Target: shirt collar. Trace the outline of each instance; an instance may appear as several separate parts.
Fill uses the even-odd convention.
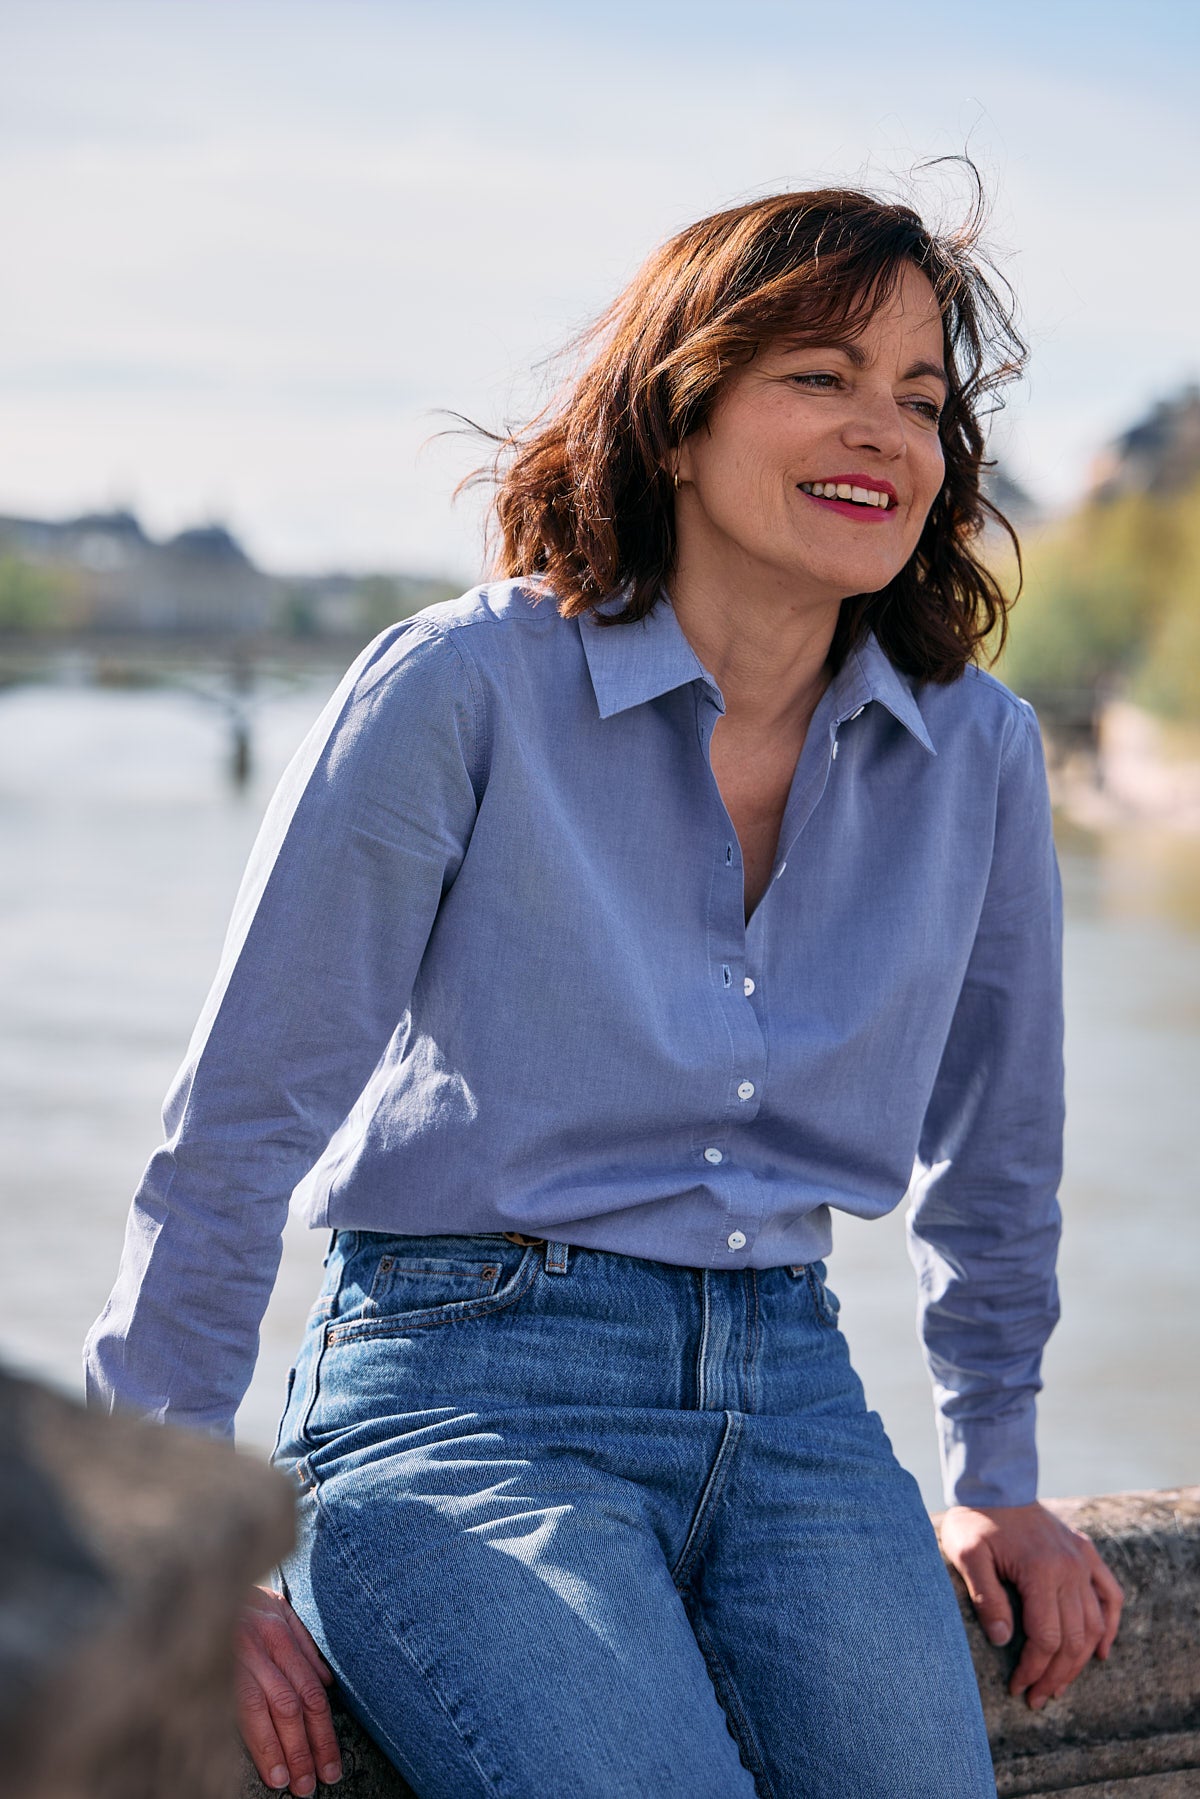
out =
[[[875,699],[932,755],[937,754],[912,688],[911,679],[897,670],[884,653],[873,633],[869,633],[863,642],[848,657],[834,684],[846,683],[846,702],[854,692],[853,708]],[[839,702],[838,721],[844,716]]]
[[[580,631],[601,718],[605,718],[651,700],[698,679],[706,684],[723,713],[725,705],[716,682],[700,662],[677,621],[668,597],[661,595],[647,616],[636,622],[617,625],[598,625],[589,614],[580,618]],[[601,603],[597,610],[605,613],[620,610],[627,598],[623,590]]]
[[[601,718],[607,718],[699,679],[706,685],[722,713],[725,705],[718,685],[699,660],[678,623],[668,597],[664,593],[643,620],[621,625],[599,626],[589,614],[580,618],[580,632]],[[873,699],[879,702],[932,754],[937,754],[908,680],[889,661],[872,633],[849,655],[830,688],[838,724]],[[619,610],[627,597],[623,591],[600,603],[602,612]]]

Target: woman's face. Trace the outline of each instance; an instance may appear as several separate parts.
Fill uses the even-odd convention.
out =
[[[906,265],[889,302],[874,312],[851,347],[790,349],[770,343],[729,379],[705,425],[685,439],[679,450],[676,513],[680,566],[704,564],[743,580],[766,576],[774,587],[782,581],[800,597],[831,601],[884,588],[911,557],[945,474],[937,421],[945,399],[943,327],[930,282],[915,266]],[[854,488],[860,497],[829,498],[820,488]]]

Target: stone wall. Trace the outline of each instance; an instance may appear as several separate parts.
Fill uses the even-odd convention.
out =
[[[1200,1799],[1200,1488],[1046,1502],[1067,1522],[1091,1536],[1125,1588],[1126,1602],[1120,1633],[1108,1663],[1092,1663],[1062,1698],[1036,1713],[1007,1693],[1007,1682],[1020,1652],[1021,1636],[1003,1650],[987,1644],[958,1575],[952,1573],[970,1640],[993,1752],[1000,1799]],[[335,1787],[318,1787],[318,1794],[341,1799],[414,1799],[410,1789],[350,1717],[338,1708],[337,1727],[344,1754],[344,1779]],[[240,1799],[266,1799],[268,1791],[246,1763]]]
[[[233,1627],[248,1585],[285,1552],[292,1533],[291,1485],[257,1461],[197,1435],[98,1416],[31,1384],[0,1376],[0,1789],[21,1799],[265,1799],[266,1790],[237,1746],[232,1699]],[[1050,1502],[1062,1518],[1092,1536],[1128,1595],[1121,1631],[1109,1662],[1091,1664],[1063,1698],[1035,1714],[1005,1690],[1021,1641],[999,1650],[987,1644],[956,1576],[995,1759],[998,1799],[1200,1799],[1200,1488]],[[337,1799],[413,1799],[409,1789],[340,1706],[335,1713],[345,1768]]]
[[[1020,1651],[1020,1637],[1002,1651],[987,1644],[957,1574],[953,1576],[967,1625],[995,1762],[999,1799],[1049,1799],[1050,1794],[1082,1799],[1195,1799],[1200,1795],[1200,1487],[1046,1502],[1063,1520],[1091,1537],[1125,1589],[1126,1603],[1116,1644],[1107,1663],[1092,1662],[1066,1694],[1037,1713],[1007,1694],[1006,1684]]]
[[[248,1586],[285,1553],[292,1540],[292,1495],[287,1481],[266,1467],[200,1435],[95,1415],[31,1383],[0,1375],[0,1791],[20,1799],[228,1799],[238,1791],[240,1755],[232,1701],[233,1629]]]

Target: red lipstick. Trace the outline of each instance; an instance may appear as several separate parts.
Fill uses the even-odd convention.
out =
[[[798,485],[798,490],[815,503],[862,522],[877,522],[892,516],[897,509],[898,498],[895,488],[889,481],[861,472],[850,472],[825,475],[815,479],[808,485],[850,485],[887,494],[889,505],[885,508],[866,503],[831,498],[807,492]]]

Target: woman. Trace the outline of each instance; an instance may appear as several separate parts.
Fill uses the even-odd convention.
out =
[[[1031,710],[974,664],[1005,603],[979,558],[981,402],[1020,367],[1021,346],[964,233],[939,239],[907,208],[833,189],[771,197],[699,221],[656,253],[606,315],[574,386],[507,449],[495,504],[503,541],[498,581],[387,630],[360,655],[282,780],[248,867],[218,974],[137,1197],[117,1289],[88,1346],[93,1396],[226,1431],[249,1377],[289,1195],[310,1168],[309,1217],[333,1232],[325,1282],[293,1373],[276,1456],[298,1482],[299,1536],[282,1595],[260,1592],[242,1630],[242,1729],[264,1778],[301,1795],[338,1772],[323,1685],[330,1677],[422,1796],[823,1795],[968,1799],[994,1791],[975,1679],[929,1519],[850,1366],[824,1270],[832,1208],[877,1217],[909,1194],[924,1340],[939,1410],[949,1512],[942,1537],[995,1643],[1013,1630],[1004,1582],[1020,1590],[1028,1636],[1012,1682],[1038,1708],[1113,1643],[1121,1591],[1093,1548],[1036,1504],[1033,1421],[1041,1348],[1053,1324],[1062,1112],[1059,891],[1040,742]]]

